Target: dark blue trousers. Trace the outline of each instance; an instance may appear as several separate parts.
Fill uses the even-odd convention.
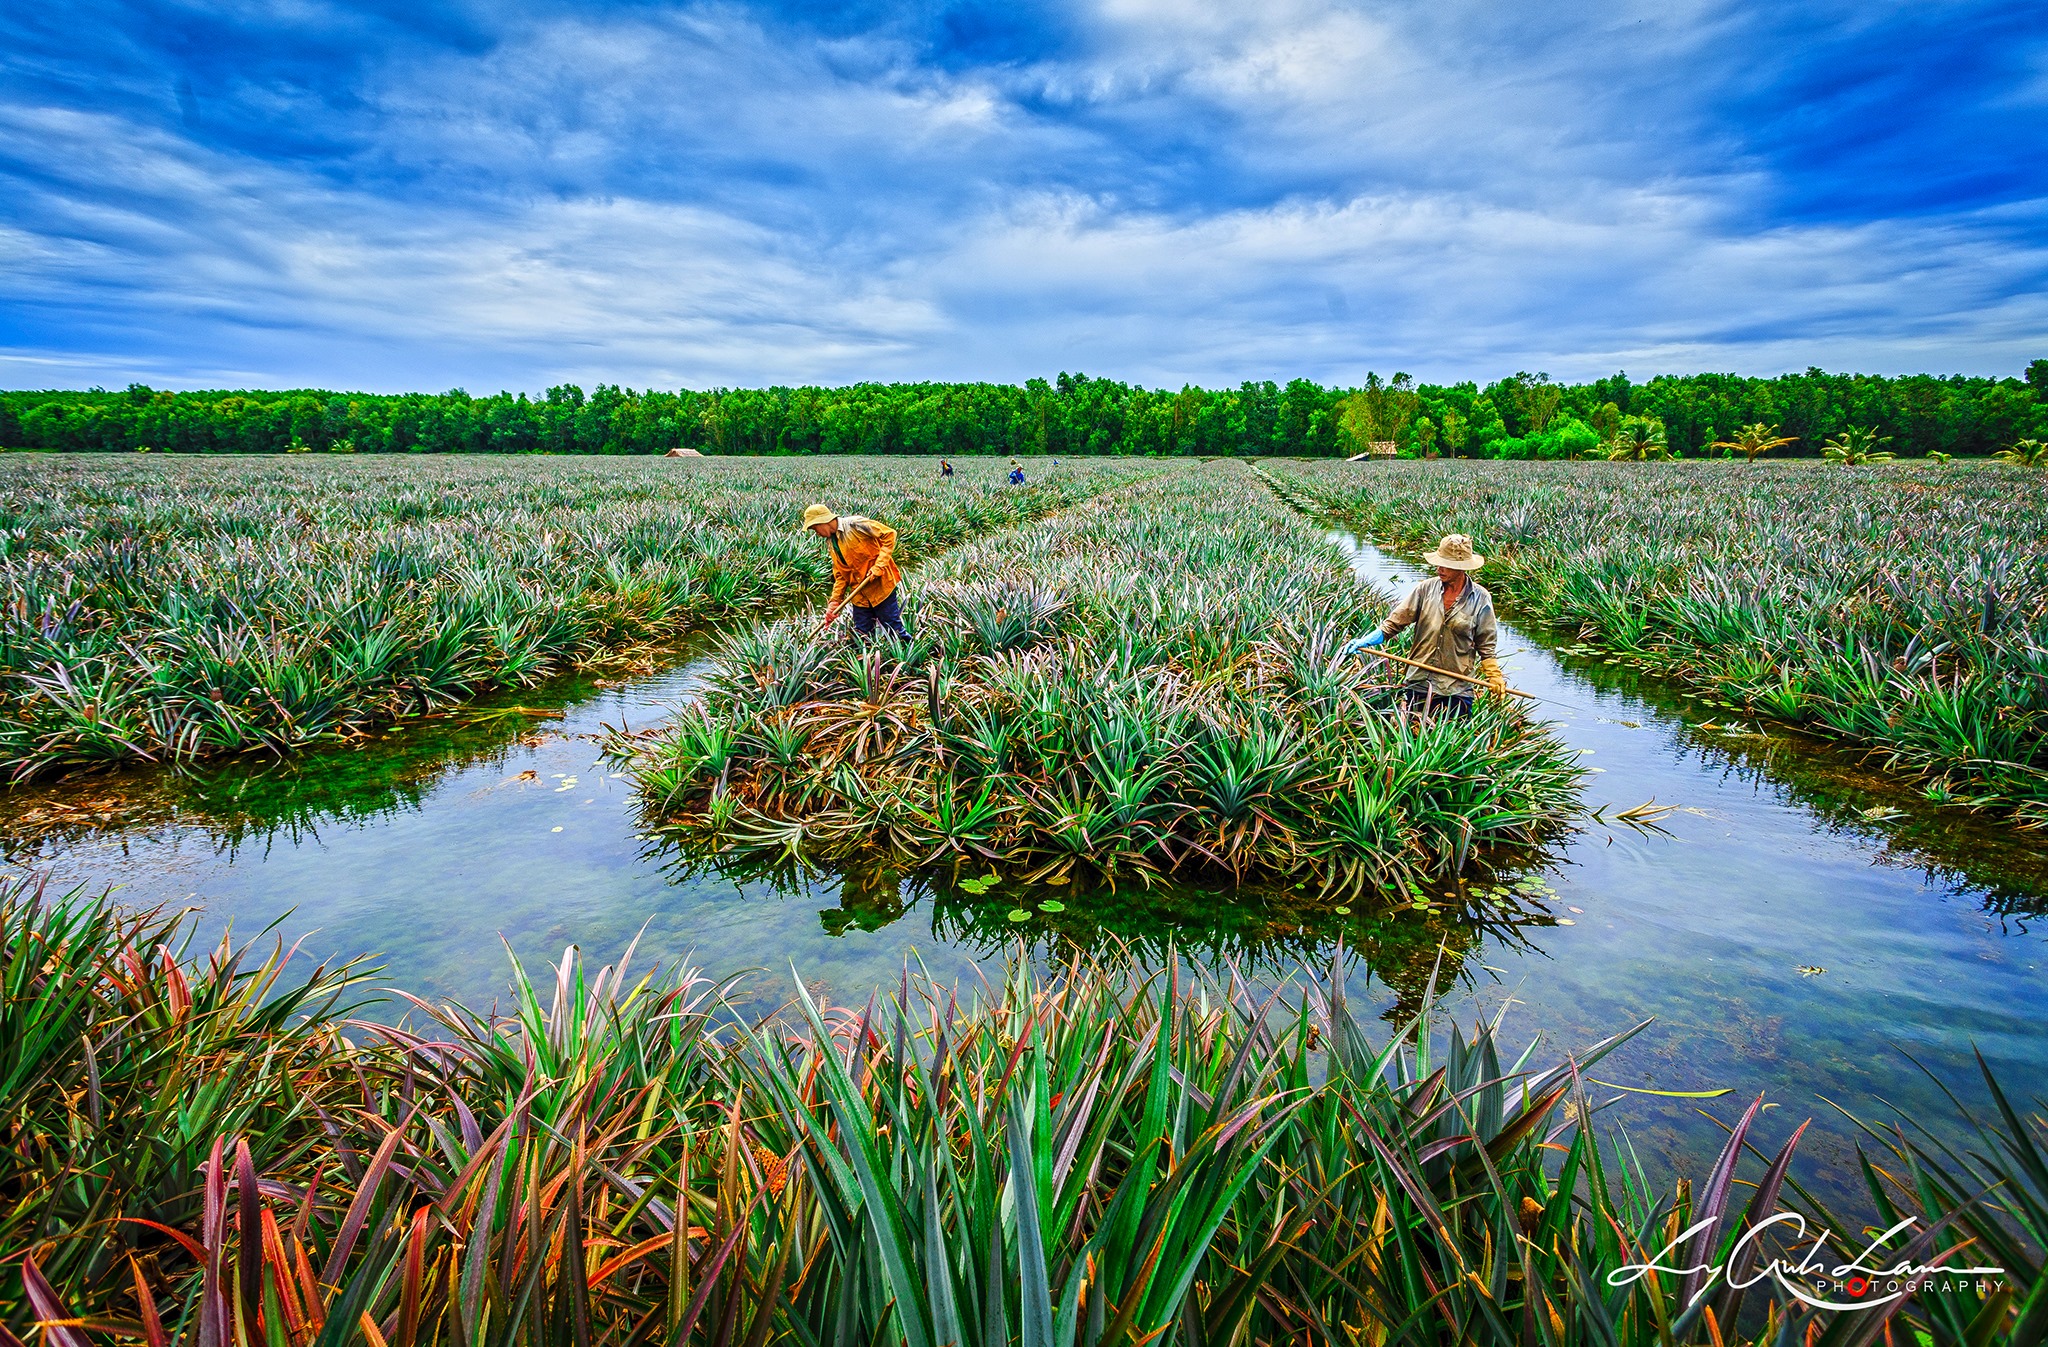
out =
[[[879,625],[888,629],[900,640],[909,640],[901,615],[899,591],[893,590],[880,604],[868,607],[855,604],[852,608],[854,630],[856,635],[864,637],[872,636]]]

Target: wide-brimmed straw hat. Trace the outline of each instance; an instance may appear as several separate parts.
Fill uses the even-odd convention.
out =
[[[826,505],[820,503],[808,506],[804,511],[802,525],[803,529],[810,529],[819,524],[834,521],[837,517],[834,511]]]
[[[1435,550],[1425,555],[1424,560],[1428,565],[1468,571],[1476,570],[1484,565],[1485,558],[1475,553],[1469,536],[1460,533],[1443,536]]]

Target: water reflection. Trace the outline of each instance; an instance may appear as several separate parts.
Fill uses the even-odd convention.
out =
[[[1758,788],[1778,788],[1810,813],[1821,830],[1855,839],[1872,849],[1872,863],[1918,872],[1929,884],[1966,892],[1988,913],[1998,916],[2015,935],[2028,932],[2027,919],[2048,913],[2048,853],[2040,837],[1990,817],[1931,802],[1918,791],[1882,771],[1879,761],[1842,745],[1751,722],[1727,728],[1679,692],[1650,680],[1605,669],[1591,679],[1641,697],[1676,716],[1685,715],[1683,742],[1697,754],[1701,769],[1716,769]]]
[[[77,776],[46,786],[17,789],[7,796],[8,809],[0,817],[0,856],[17,865],[106,834],[148,835],[174,829],[202,835],[231,863],[245,851],[319,844],[323,829],[420,810],[443,780],[467,769],[505,761],[517,750],[539,746],[551,733],[548,721],[594,689],[585,679],[525,694],[526,702],[478,706],[421,718],[347,748],[325,747],[287,758],[248,757],[185,768],[139,768]]]
[[[2048,852],[2039,838],[2000,819],[1929,800],[1916,787],[1882,770],[1882,755],[1831,742],[1730,710],[1545,633],[1534,624],[1504,629],[1504,642],[1520,646],[1516,685],[1544,695],[1539,711],[1568,721],[1631,731],[1668,732],[1683,750],[1678,761],[1654,773],[1636,773],[1635,780],[1669,800],[1695,779],[1724,779],[1779,795],[1802,810],[1817,830],[1848,838],[1873,849],[1872,862],[1919,872],[1930,882],[1970,894],[1988,913],[2015,920],[2014,933],[2026,932],[2025,918],[2048,913]],[[1361,578],[1387,587],[1419,579],[1420,571],[1345,530],[1328,534]],[[1521,616],[1510,598],[1496,595],[1497,606],[1510,624]]]
[[[1230,966],[1249,978],[1275,982],[1308,967],[1326,968],[1336,948],[1348,950],[1347,962],[1392,993],[1384,1013],[1400,1021],[1419,1010],[1432,977],[1443,990],[1479,974],[1467,959],[1482,948],[1532,950],[1530,931],[1556,924],[1546,886],[1524,879],[1557,863],[1556,853],[1524,849],[1510,871],[1476,860],[1466,880],[1442,880],[1423,902],[1334,904],[1301,886],[1249,885],[1229,890],[1180,883],[1030,882],[977,863],[971,866],[907,867],[885,861],[833,871],[835,904],[817,910],[821,933],[836,938],[916,920],[937,939],[981,964],[1000,964],[1020,943],[1048,964],[1114,947],[1127,950],[1148,966],[1178,958],[1209,966]],[[818,893],[818,885],[797,865],[706,858],[675,845],[656,843],[670,875],[679,883],[714,877],[740,891],[757,885],[788,901]]]

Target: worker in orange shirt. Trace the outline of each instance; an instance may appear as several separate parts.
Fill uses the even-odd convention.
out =
[[[872,636],[879,624],[900,639],[909,639],[901,615],[898,589],[902,575],[893,558],[897,533],[885,523],[857,516],[839,516],[825,504],[812,504],[803,513],[803,526],[826,541],[831,555],[834,582],[822,627],[831,625],[845,604],[852,604],[855,633],[862,637]]]

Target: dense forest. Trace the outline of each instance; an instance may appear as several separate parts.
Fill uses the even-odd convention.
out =
[[[0,447],[71,451],[648,454],[679,447],[722,453],[1339,455],[1381,442],[1408,454],[1558,459],[1592,453],[1624,424],[1653,424],[1668,451],[1698,457],[1742,427],[1760,422],[1795,440],[1779,453],[1812,456],[1825,438],[1854,425],[1873,429],[1901,456],[1989,454],[2023,439],[2048,438],[2048,360],[2035,360],[2022,378],[1847,375],[1814,370],[1771,378],[1713,374],[1662,376],[1637,384],[1623,374],[1576,385],[1522,372],[1489,384],[1420,385],[1404,374],[1337,389],[1306,380],[1246,382],[1235,389],[1152,390],[1108,379],[1065,374],[1024,384],[924,383],[666,392],[562,385],[533,400],[522,393],[372,395],[311,390],[168,392],[134,384],[125,390],[0,392]]]

